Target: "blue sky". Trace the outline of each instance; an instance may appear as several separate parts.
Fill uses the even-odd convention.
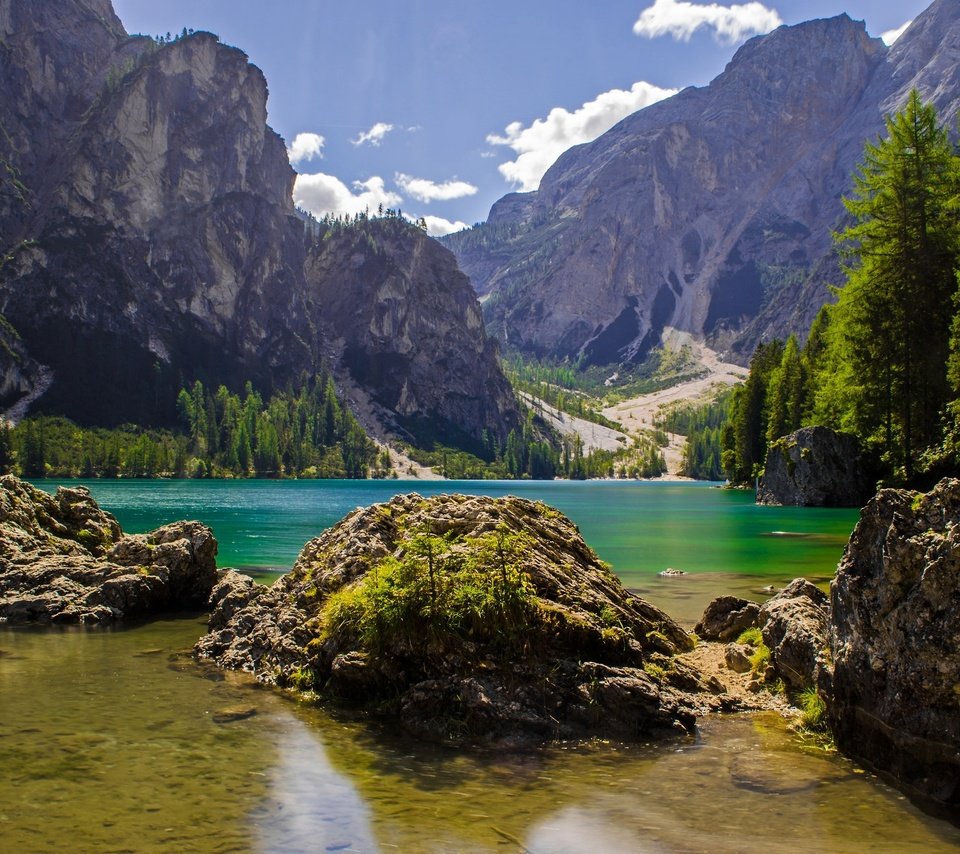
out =
[[[314,210],[353,211],[381,203],[427,219],[434,234],[485,219],[491,204],[510,190],[535,188],[542,172],[564,147],[596,136],[623,116],[675,89],[704,84],[719,73],[745,39],[776,25],[846,13],[867,23],[868,32],[877,36],[900,27],[928,5],[926,0],[775,0],[706,3],[695,0],[606,0],[590,5],[577,0],[489,0],[478,4],[446,0],[363,0],[355,3],[317,0],[114,0],[115,9],[129,32],[156,35],[188,28],[215,31],[225,43],[241,47],[266,75],[270,89],[269,120],[296,157],[298,202]]]

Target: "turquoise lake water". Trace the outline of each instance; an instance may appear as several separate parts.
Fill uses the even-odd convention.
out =
[[[712,597],[730,592],[762,600],[765,586],[779,587],[798,575],[822,582],[831,577],[859,513],[850,509],[775,508],[755,506],[753,493],[720,489],[704,483],[589,481],[243,481],[72,481],[87,486],[104,508],[115,514],[125,530],[138,533],[177,519],[196,518],[211,526],[219,542],[218,565],[241,567],[256,571],[289,569],[305,543],[357,507],[388,500],[395,494],[414,491],[425,495],[452,492],[498,496],[510,494],[546,502],[568,515],[579,527],[586,541],[609,563],[627,586],[645,595],[677,619],[692,624]],[[665,579],[657,575],[668,567],[685,571],[686,577]],[[38,485],[52,491],[58,482],[41,480]]]

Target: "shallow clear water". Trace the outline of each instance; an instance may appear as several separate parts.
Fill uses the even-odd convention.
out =
[[[0,630],[0,851],[272,852],[357,851],[451,852],[524,851],[540,852],[947,851],[960,846],[960,830],[922,815],[898,794],[839,757],[801,747],[775,715],[709,720],[697,739],[665,745],[558,747],[523,755],[475,756],[416,744],[358,720],[334,716],[250,684],[242,675],[213,673],[178,655],[205,630],[200,618],[176,618],[125,630]]]
[[[525,755],[468,755],[411,742],[372,723],[311,707],[250,683],[245,676],[202,668],[184,654],[206,629],[201,617],[178,617],[124,629],[0,630],[0,851],[273,852],[354,851],[460,852],[515,851],[546,852],[938,851],[960,849],[960,830],[922,814],[891,789],[842,758],[802,745],[775,715],[704,720],[698,738],[672,744],[560,746]],[[192,516],[212,525],[221,543],[220,565],[289,567],[303,543],[355,507],[408,490],[512,493],[545,500],[572,516],[589,542],[629,584],[688,623],[710,597],[735,590],[761,597],[763,585],[779,585],[798,574],[824,579],[831,574],[857,513],[754,507],[751,496],[694,485],[595,483],[89,482],[96,498],[132,532]],[[655,574],[670,565],[689,572],[679,579],[661,579]]]
[[[425,496],[450,491],[495,496],[510,494],[545,501],[561,510],[577,523],[586,540],[627,584],[683,622],[692,626],[709,600],[725,592],[762,600],[766,585],[779,587],[800,574],[815,580],[831,577],[858,515],[851,509],[772,508],[755,506],[752,493],[724,490],[703,483],[463,481],[82,481],[102,505],[116,515],[125,530],[138,533],[177,519],[196,518],[212,526],[220,544],[218,564],[262,570],[289,569],[304,543],[357,507],[386,500],[399,493],[417,491]],[[661,578],[657,574],[670,566],[688,573],[680,578]],[[40,480],[37,485],[52,491],[58,483]]]

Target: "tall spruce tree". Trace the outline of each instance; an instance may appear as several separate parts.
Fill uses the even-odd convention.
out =
[[[915,89],[902,112],[886,120],[886,137],[867,146],[852,195],[844,204],[856,222],[835,236],[847,260],[845,286],[839,290],[827,330],[827,351],[820,361],[815,419],[853,432],[880,450],[889,467],[910,481],[920,452],[937,441],[941,414],[950,394],[946,371],[958,254],[957,204],[960,191],[957,162],[948,134],[940,125],[934,107],[923,104]]]

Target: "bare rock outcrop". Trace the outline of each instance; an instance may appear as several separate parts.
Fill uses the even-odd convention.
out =
[[[955,819],[960,812],[960,503],[960,480],[946,479],[927,494],[887,489],[877,494],[863,510],[831,586],[831,626],[834,667],[830,721],[840,749],[894,778],[907,792]]]
[[[85,488],[59,488],[54,496],[8,474],[0,479],[0,623],[103,623],[151,613],[205,607],[217,577],[215,559],[217,544],[209,528],[197,522],[175,522],[147,534],[125,535],[114,517],[101,510]]]
[[[736,640],[743,631],[757,625],[760,608],[758,604],[739,597],[729,596],[721,596],[710,602],[693,630],[703,640],[724,642]]]
[[[222,589],[211,620],[212,632],[197,644],[196,653],[225,667],[248,670],[265,683],[316,691],[321,696],[360,703],[396,717],[405,729],[428,740],[495,745],[601,735],[631,738],[650,733],[686,732],[693,724],[697,703],[676,685],[688,683],[694,689],[722,691],[674,660],[694,645],[687,633],[663,612],[625,590],[613,574],[584,543],[574,525],[555,510],[523,499],[446,496],[424,499],[413,493],[355,512],[305,546],[291,572],[270,588]]]
[[[829,608],[826,594],[806,579],[798,578],[762,605],[758,618],[764,643],[770,649],[770,664],[788,688],[795,691],[817,686],[822,682],[821,672],[828,669],[829,653]]]
[[[757,490],[757,504],[781,506],[861,507],[874,491],[874,485],[856,437],[820,426],[802,428],[772,443],[768,449],[764,471]]]

